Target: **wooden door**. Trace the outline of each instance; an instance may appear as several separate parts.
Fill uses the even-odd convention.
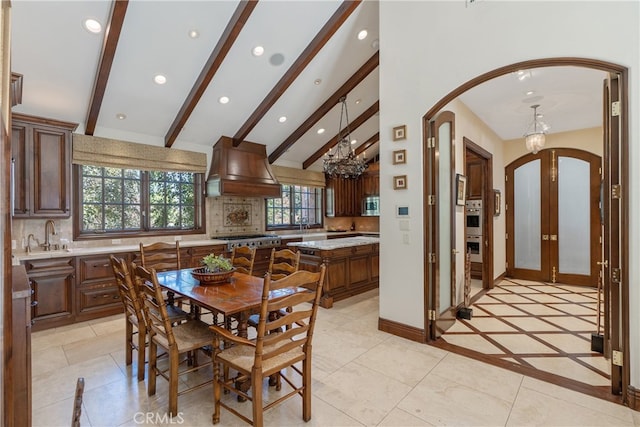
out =
[[[556,148],[543,150],[536,154],[528,154],[506,166],[507,218],[507,275],[515,278],[580,285],[597,286],[600,252],[600,176],[601,160],[599,156],[581,150]]]
[[[428,194],[424,197],[425,203],[424,209],[427,214],[427,243],[425,264],[428,285],[427,320],[430,340],[436,339],[455,323],[456,312],[455,259],[456,250],[455,245],[455,157],[454,153],[455,117],[452,112],[446,111],[437,115],[429,124],[427,167],[427,187]]]

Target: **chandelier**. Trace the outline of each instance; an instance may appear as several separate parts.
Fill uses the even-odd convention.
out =
[[[334,149],[330,149],[323,161],[323,169],[324,173],[332,177],[355,178],[361,175],[368,166],[363,158],[358,157],[351,148],[350,139],[351,141],[346,101],[346,97],[342,97],[340,101],[342,105],[339,128],[337,137],[338,142]],[[344,115],[346,122],[346,126],[343,132],[342,123]]]
[[[530,106],[534,111],[533,116],[533,120],[527,129],[527,131],[524,136],[525,136],[525,145],[527,150],[535,154],[544,147],[545,143],[545,131],[546,127],[543,123],[538,120],[537,109],[539,106],[538,104]]]

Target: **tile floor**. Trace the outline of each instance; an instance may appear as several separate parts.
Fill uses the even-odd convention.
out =
[[[503,426],[539,425],[551,426],[640,425],[640,414],[625,407],[430,346],[409,341],[377,330],[378,314],[378,291],[371,292],[336,303],[332,309],[320,309],[314,342],[312,420],[306,424],[301,420],[301,400],[295,397],[265,413],[265,424],[269,426],[421,426],[444,425]],[[86,380],[82,417],[82,426],[116,426],[161,425],[207,426],[211,424],[212,404],[211,388],[205,388],[179,397],[179,415],[170,421],[166,414],[166,381],[158,379],[158,393],[150,398],[146,393],[146,381],[137,382],[131,368],[124,365],[124,316],[112,317],[36,333],[32,335],[33,364],[33,426],[69,426],[76,377],[83,376]],[[223,410],[220,426],[244,425],[239,419]],[[264,386],[269,400],[276,392]],[[249,403],[235,403],[244,410],[249,409]]]

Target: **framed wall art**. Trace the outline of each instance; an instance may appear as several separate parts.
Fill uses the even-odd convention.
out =
[[[495,216],[499,216],[501,212],[501,194],[500,190],[493,189],[494,201],[494,206],[493,215]]]
[[[406,139],[406,125],[402,125],[393,128],[393,141],[403,140]]]
[[[394,176],[393,179],[393,186],[394,190],[405,189],[407,189],[407,176],[405,175],[400,175],[398,176]]]
[[[456,205],[464,206],[466,201],[466,176],[460,174],[456,174]]]
[[[393,164],[405,164],[406,162],[406,150],[395,150],[397,151],[393,151]]]

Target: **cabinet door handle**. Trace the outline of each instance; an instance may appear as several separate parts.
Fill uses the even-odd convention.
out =
[[[95,264],[92,266],[93,268],[104,267],[108,267],[111,265],[108,263],[104,263],[106,264],[99,265]]]
[[[36,307],[38,305],[38,301],[35,301],[35,300],[31,302],[31,307]]]

